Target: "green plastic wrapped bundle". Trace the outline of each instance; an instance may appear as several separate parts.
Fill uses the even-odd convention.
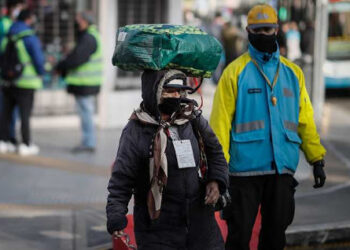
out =
[[[119,28],[117,35],[117,41],[112,61],[114,65],[122,69],[131,71],[149,69],[155,70],[168,69],[178,69],[190,76],[203,77],[209,78],[215,70],[219,62],[222,51],[222,47],[218,40],[204,32],[197,27],[184,25],[152,24],[138,24],[136,25],[129,25]]]

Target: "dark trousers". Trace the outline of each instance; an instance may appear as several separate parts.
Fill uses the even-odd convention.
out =
[[[12,115],[12,117],[10,127],[10,134],[11,142],[14,144],[16,144],[16,122],[18,115],[18,108],[16,107]],[[2,109],[3,101],[3,96],[2,89],[0,86],[0,120],[1,118]]]
[[[1,117],[0,128],[0,140],[5,141],[10,141],[11,139],[10,132],[10,128],[13,111],[16,106],[18,106],[20,114],[21,122],[21,126],[22,142],[27,145],[31,144],[30,143],[30,119],[33,106],[34,96],[34,89],[24,89],[16,88],[10,87],[12,88],[3,88],[3,104],[2,102],[3,108]]]
[[[226,242],[226,249],[231,250],[249,250],[249,244],[259,205],[261,205],[261,227],[258,250],[282,250],[286,244],[285,232],[287,228],[293,220],[295,208],[294,198],[295,188],[298,182],[290,175],[272,175],[244,177],[230,177],[230,186],[229,190],[232,198],[232,203],[224,211],[224,218],[227,222],[228,226],[228,236]]]

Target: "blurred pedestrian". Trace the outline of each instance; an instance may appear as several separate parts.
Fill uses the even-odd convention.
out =
[[[212,35],[215,37],[222,43],[222,30],[223,26],[225,23],[225,21],[221,13],[222,12],[217,11],[215,14],[215,16],[211,24],[209,31],[211,31],[208,33]],[[225,66],[225,53],[223,50],[222,52],[219,63],[215,71],[213,72],[212,79],[215,84],[217,84],[224,68]]]
[[[306,27],[304,31],[302,32],[301,39],[300,47],[304,57],[306,56],[312,58],[314,54],[314,45],[315,33],[314,24],[313,20],[307,20],[306,23]],[[312,59],[311,59],[307,61],[312,61]]]
[[[299,31],[298,26],[296,22],[292,22],[289,24],[289,28],[286,34],[287,48],[287,57],[292,61],[294,61],[302,57],[300,46],[301,36]]]
[[[228,65],[235,59],[240,55],[243,45],[243,40],[240,35],[240,33],[237,27],[233,26],[230,21],[227,21],[222,28],[221,39],[223,45],[225,56],[225,68]]]
[[[210,35],[212,35],[217,38],[221,43],[221,34],[223,26],[225,23],[225,21],[221,13],[222,12],[217,11],[215,14],[214,19],[213,19],[208,32],[209,32]]]
[[[76,100],[77,110],[81,120],[82,138],[81,144],[76,147],[71,151],[75,153],[84,152],[94,152],[96,145],[96,138],[95,129],[93,121],[93,116],[95,112],[95,96],[99,93],[102,80],[102,54],[100,37],[96,27],[94,24],[94,17],[88,12],[77,13],[75,20],[77,35],[77,40],[74,49],[67,55],[65,59],[58,63],[55,70],[64,77],[67,84],[67,89],[68,93],[73,94]]]
[[[3,87],[3,109],[0,127],[0,144],[1,152],[4,153],[11,151],[13,146],[10,143],[10,127],[11,119],[15,106],[18,105],[20,114],[21,122],[22,143],[18,147],[18,153],[21,155],[34,155],[39,153],[39,147],[32,143],[30,129],[30,120],[33,106],[35,90],[42,88],[42,81],[41,77],[44,72],[44,57],[40,42],[31,27],[34,24],[35,18],[32,12],[28,9],[24,9],[19,14],[16,22],[11,26],[7,37],[4,37],[1,48],[3,54],[6,51],[9,40],[15,41],[18,57],[20,62],[24,67],[22,73],[18,79],[7,83]]]
[[[18,16],[21,11],[24,7],[24,0],[7,0],[6,5],[7,13],[8,14],[0,18],[0,45],[2,41],[2,40],[7,34],[11,26]]]
[[[313,109],[306,88],[302,70],[296,65],[280,55],[276,38],[278,26],[276,12],[271,6],[264,4],[255,6],[248,12],[248,24],[247,28],[249,43],[248,51],[229,65],[224,71],[215,94],[210,122],[223,147],[226,159],[229,163],[230,191],[232,202],[224,211],[223,215],[228,225],[228,235],[226,243],[226,249],[248,249],[254,222],[260,205],[261,209],[262,222],[259,243],[259,249],[283,249],[285,245],[285,231],[292,221],[294,214],[294,194],[297,182],[293,177],[299,161],[299,149],[303,151],[309,163],[313,166],[315,182],[314,188],[318,188],[324,185],[326,177],[323,169],[324,163],[325,150],[321,144],[313,117]]]
[[[191,249],[214,250],[224,249],[224,242],[214,216],[214,207],[218,200],[220,193],[224,193],[228,184],[227,165],[220,145],[213,131],[197,109],[193,100],[187,99],[186,75],[176,70],[165,70],[161,71],[145,71],[142,76],[142,95],[143,101],[139,109],[134,112],[122,133],[115,163],[108,187],[109,192],[107,207],[107,228],[110,233],[119,236],[127,225],[126,213],[131,196],[134,192],[134,228],[138,250],[170,249]]]
[[[287,47],[286,34],[288,30],[288,23],[281,23],[281,29],[278,29],[277,36],[277,40],[280,52],[280,55],[286,57],[287,55]]]
[[[8,0],[6,3],[7,14],[0,19],[0,45],[1,45],[3,38],[6,37],[11,26],[18,16],[20,12],[24,7],[23,0]],[[0,152],[6,151],[7,152],[15,152],[17,142],[16,137],[16,122],[18,114],[18,108],[16,105],[13,112],[10,127],[10,143],[6,145],[4,143],[0,148]],[[2,95],[3,97],[2,91],[3,79],[0,79],[0,118],[2,111],[3,107],[2,102]]]

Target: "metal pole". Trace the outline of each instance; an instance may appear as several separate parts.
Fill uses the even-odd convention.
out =
[[[115,44],[116,33],[118,24],[118,1],[109,1],[105,0],[103,1],[99,1],[99,20],[98,20],[100,35],[101,33],[101,39],[103,55],[103,81],[100,93],[98,99],[98,123],[100,127],[104,127],[108,126],[109,122],[109,116],[114,112],[113,109],[109,103],[110,97],[113,91],[115,85],[116,77],[116,67],[113,67],[111,60],[112,54],[114,50]]]
[[[168,22],[172,24],[183,24],[183,15],[182,13],[183,5],[182,1],[173,0],[169,0],[168,11],[168,18],[169,18]]]
[[[317,123],[321,122],[323,103],[324,105],[325,93],[325,86],[324,81],[323,68],[324,62],[326,58],[327,42],[328,28],[328,0],[316,0],[316,13],[315,32],[314,61],[313,82],[311,92],[311,99],[313,104],[314,112],[314,117]]]

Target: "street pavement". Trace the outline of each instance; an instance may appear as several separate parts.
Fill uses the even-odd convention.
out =
[[[108,249],[111,245],[111,239],[106,230],[105,206],[110,168],[114,160],[122,128],[106,129],[98,130],[98,144],[96,153],[71,154],[70,149],[79,143],[80,133],[78,128],[55,129],[51,128],[45,129],[40,128],[33,131],[33,139],[41,148],[40,155],[31,157],[20,157],[14,154],[0,155],[0,250],[17,249],[39,250],[44,249]],[[311,170],[302,156],[296,177],[299,182],[296,193],[296,211],[293,224],[289,227],[287,240],[290,250],[296,245],[302,246],[306,249],[319,249],[314,245],[336,244],[341,241],[342,247],[350,238],[350,132],[350,98],[337,99],[333,98],[326,101],[324,116],[320,128],[322,140],[328,151],[326,159],[327,183],[323,189],[312,189],[313,181]],[[203,88],[204,104],[203,113],[205,117],[209,117],[215,87],[207,83]],[[132,212],[132,201],[129,206],[129,211]]]
[[[350,143],[350,95],[348,91],[346,94],[341,94],[326,99],[323,115],[323,119],[319,128],[323,144],[327,148],[326,163],[326,169],[327,176],[326,185],[320,189],[312,189],[313,179],[311,174],[308,179],[301,181],[296,193],[296,211],[293,223],[288,229],[287,243],[291,246],[288,249],[350,249]],[[299,248],[292,248],[297,245]]]
[[[73,154],[69,151],[79,140],[79,129],[65,129],[63,130],[45,130],[35,131],[33,136],[41,149],[40,156],[30,157],[19,157],[15,155],[0,155],[0,250],[19,249],[105,249],[110,246],[111,239],[105,228],[106,219],[104,211],[107,194],[107,186],[111,165],[114,159],[117,145],[117,141],[121,133],[120,129],[98,131],[98,148],[95,154]]]

